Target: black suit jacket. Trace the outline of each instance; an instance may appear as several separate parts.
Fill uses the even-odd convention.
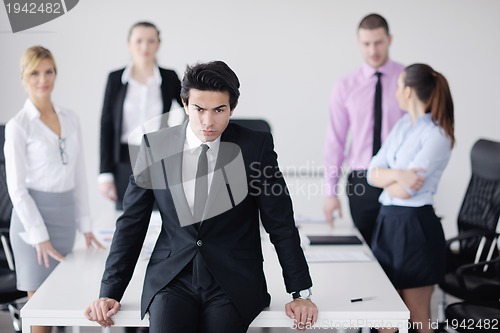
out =
[[[258,132],[230,123],[221,137],[221,150],[224,143],[234,143],[232,151],[224,155],[219,151],[216,168],[231,161],[220,161],[222,155],[231,159],[238,155],[242,156],[245,181],[248,185],[248,194],[243,198],[235,200],[233,208],[203,221],[198,230],[191,224],[182,227],[187,221],[194,223],[183,190],[175,189],[176,185],[181,184],[182,154],[175,154],[183,149],[187,121],[179,126],[162,130],[145,136],[149,148],[146,152],[146,158],[153,162],[152,172],[169,174],[164,179],[166,186],[153,184],[154,189],[141,187],[136,184],[149,176],[147,171],[131,178],[124,200],[124,213],[118,220],[101,285],[100,297],[109,297],[120,300],[130,280],[146,234],[153,205],[156,200],[162,219],[162,228],[148,266],[144,282],[141,306],[141,316],[146,313],[154,295],[171,281],[192,259],[199,250],[210,272],[235,305],[245,322],[249,324],[270,302],[264,274],[259,223],[259,216],[276,249],[282,269],[287,292],[299,291],[311,287],[312,283],[300,243],[298,232],[295,226],[291,200],[286,189],[286,184],[278,168],[271,133]],[[206,211],[210,210],[210,206],[227,197],[226,186],[221,186],[215,191],[218,176],[214,174]],[[140,151],[145,152],[143,144]]]
[[[122,83],[121,78],[125,68],[110,73],[108,79],[105,94],[101,118],[100,141],[100,173],[115,172],[115,166],[120,160],[120,141],[122,129],[123,107],[128,85]],[[161,88],[163,104],[163,113],[169,112],[173,99],[182,107],[182,102],[180,96],[181,84],[175,72],[164,68],[159,68],[160,74],[162,79]]]

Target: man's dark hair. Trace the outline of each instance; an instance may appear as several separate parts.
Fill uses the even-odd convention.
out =
[[[230,96],[230,109],[233,110],[236,106],[240,94],[239,90],[240,84],[238,78],[228,65],[222,61],[215,61],[207,63],[199,63],[193,66],[187,66],[182,82],[181,91],[181,97],[185,104],[188,105],[190,89],[195,89],[203,91],[211,91],[228,92]]]
[[[378,14],[373,13],[364,17],[359,24],[358,30],[360,29],[375,30],[373,29],[383,28],[388,36],[389,34],[389,27],[387,22],[385,18]]]

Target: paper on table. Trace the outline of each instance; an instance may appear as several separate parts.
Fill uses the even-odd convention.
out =
[[[372,261],[372,258],[363,251],[305,251],[306,261],[311,263],[316,262],[355,262]]]

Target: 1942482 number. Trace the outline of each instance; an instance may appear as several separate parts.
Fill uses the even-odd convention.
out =
[[[46,13],[49,14],[61,14],[61,3],[53,3],[49,2],[45,3],[44,2],[38,3],[25,3],[22,5],[19,3],[15,2],[13,3],[7,3],[6,6],[8,14],[14,13],[15,14],[23,13],[30,14]]]
[[[471,319],[465,320],[467,319],[461,320],[454,319],[450,320],[445,320],[445,324],[448,328],[448,324],[451,328],[456,329],[458,328],[470,330],[478,329],[493,330],[497,330],[500,328],[498,319],[483,319],[475,320]]]

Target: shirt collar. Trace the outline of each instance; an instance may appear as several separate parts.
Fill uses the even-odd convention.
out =
[[[425,123],[432,122],[431,113],[432,112],[427,112],[429,113],[426,113],[417,119],[416,123]]]
[[[130,81],[131,77],[132,64],[128,64],[124,70],[122,74],[121,79],[122,84],[126,84]],[[162,79],[158,66],[154,66],[153,75],[153,77],[148,79],[148,83],[151,80],[152,83],[159,85],[161,85],[162,81]]]
[[[220,135],[216,140],[209,142],[202,142],[196,135],[191,128],[189,122],[188,122],[186,130],[186,139],[187,147],[189,150],[193,150],[199,147],[200,145],[205,144],[209,146],[209,152],[211,152],[217,155],[219,148],[221,139]]]
[[[417,118],[415,122],[413,123],[411,116],[408,114],[407,115],[407,123],[409,128],[418,128],[421,126],[425,126],[429,123],[433,122],[430,111]]]
[[[386,63],[382,66],[378,68],[374,68],[367,64],[368,63],[363,63],[362,65],[362,69],[363,75],[367,78],[374,76],[376,72],[379,72],[383,74],[387,74],[389,72],[392,65],[392,62],[389,58]]]
[[[26,110],[30,120],[41,117],[40,116],[40,112],[34,104],[29,98],[27,98],[24,104],[24,105],[23,109]],[[65,111],[57,106],[53,104],[52,105],[55,111],[58,115],[62,115],[65,114]]]

